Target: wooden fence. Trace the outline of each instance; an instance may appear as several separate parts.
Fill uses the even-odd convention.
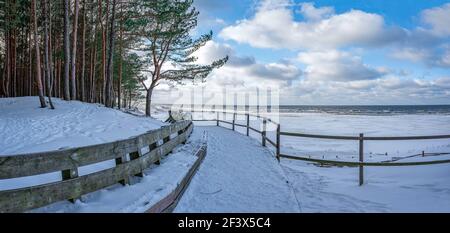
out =
[[[0,157],[0,179],[8,179],[43,174],[53,172],[61,172],[62,181],[35,186],[4,191],[0,191],[0,212],[21,212],[64,200],[75,200],[85,194],[99,190],[117,183],[128,184],[131,176],[142,176],[142,171],[153,164],[159,164],[160,160],[178,145],[185,142],[193,129],[192,121],[182,121],[174,124],[168,125],[128,139],[103,144],[46,152]],[[78,176],[78,167],[85,166],[101,162],[114,159],[117,166],[82,176]],[[148,152],[142,153],[143,149]]]
[[[195,162],[181,181],[177,186],[171,193],[151,207],[150,209],[145,212],[150,213],[171,213],[176,207],[182,196],[196,172],[199,168],[205,157],[207,153],[207,134],[208,133],[204,132],[202,142],[198,146],[194,153],[197,158]]]
[[[357,136],[340,136],[328,135],[308,134],[289,132],[282,132],[280,124],[266,117],[249,113],[243,113],[220,111],[197,111],[195,110],[191,112],[200,112],[205,113],[209,112],[217,114],[215,119],[211,120],[197,119],[192,119],[192,121],[215,121],[217,126],[220,126],[220,123],[230,124],[232,127],[232,131],[237,126],[246,128],[246,135],[249,136],[249,129],[261,135],[261,142],[262,146],[266,146],[266,142],[275,147],[275,154],[278,161],[283,158],[307,161],[323,164],[341,166],[359,166],[359,184],[360,186],[364,184],[364,166],[405,166],[428,165],[435,164],[450,163],[450,160],[421,161],[419,162],[364,162],[364,141],[375,140],[379,141],[382,140],[420,140],[443,139],[450,139],[450,135],[417,136],[378,137],[368,136],[364,136],[362,133]],[[359,142],[359,162],[329,160],[321,159],[316,159],[283,154],[280,152],[281,142],[280,137],[281,135],[285,136],[323,139],[344,140],[354,140]],[[267,137],[267,123],[275,124],[276,128],[276,141],[274,142]],[[262,120],[262,130],[256,129],[250,126],[250,116],[252,116]],[[233,114],[233,120],[231,121],[220,120],[220,114]],[[236,124],[236,115],[241,115],[245,116],[246,124]]]

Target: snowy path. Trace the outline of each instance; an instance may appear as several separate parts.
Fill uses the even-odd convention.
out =
[[[212,126],[196,126],[192,136],[193,140],[202,135],[205,130],[208,134],[208,144],[207,155],[174,212],[300,212],[300,207],[293,193],[281,168],[271,152],[262,146],[255,140],[228,129]]]
[[[201,136],[204,130],[208,132],[208,152],[206,158],[174,212],[339,212],[448,212],[450,208],[450,164],[444,164],[425,166],[397,167],[365,167],[365,182],[364,186],[358,186],[358,168],[317,167],[307,162],[283,159],[279,165],[269,150],[261,146],[259,141],[227,129],[213,126],[202,127],[196,126],[192,137],[197,138]],[[426,156],[426,160],[441,159],[446,159],[450,156],[441,156],[434,158]],[[423,157],[406,159],[410,161],[421,161]]]

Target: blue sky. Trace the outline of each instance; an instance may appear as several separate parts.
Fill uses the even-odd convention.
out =
[[[362,1],[340,0],[296,1],[288,0],[194,0],[194,4],[200,12],[198,29],[192,34],[197,35],[212,30],[214,34],[214,39],[198,51],[199,62],[207,63],[226,55],[230,57],[229,63],[211,74],[206,84],[209,90],[218,90],[224,87],[243,92],[259,88],[271,87],[280,91],[280,104],[450,104],[450,2],[439,0],[368,0]]]

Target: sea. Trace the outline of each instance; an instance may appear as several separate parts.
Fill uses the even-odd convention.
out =
[[[422,114],[450,114],[450,105],[338,105],[322,105],[318,106],[304,105],[285,105],[279,107],[279,112],[294,113],[326,113],[331,114],[354,115],[394,115],[415,114],[413,115]]]
[[[450,105],[281,105],[279,106],[273,106],[269,107],[265,106],[261,106],[259,109],[260,112],[267,112],[294,113],[323,113],[341,115],[403,115],[408,114],[418,115],[423,114],[427,115],[431,114],[450,115]],[[238,111],[246,111],[246,107],[242,105],[235,106],[229,105],[224,107],[221,105],[195,105],[194,110],[201,110],[202,108],[207,111],[213,109],[221,111],[223,110],[232,111],[235,109]],[[258,109],[256,106],[249,106],[248,111],[257,113]],[[191,109],[191,105],[181,105],[180,107],[186,110]],[[170,107],[167,104],[166,107]]]

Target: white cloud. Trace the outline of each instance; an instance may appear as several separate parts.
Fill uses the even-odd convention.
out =
[[[296,66],[287,62],[258,63],[254,57],[244,56],[239,56],[230,45],[218,43],[210,40],[206,45],[197,51],[194,55],[198,57],[197,61],[201,64],[208,64],[213,60],[219,59],[227,55],[229,56],[228,62],[221,68],[212,72],[209,83],[210,82],[224,86],[240,86],[245,87],[263,85],[271,86],[272,85],[278,86],[289,85],[291,81],[298,79],[301,74],[301,70]]]
[[[315,7],[313,3],[296,4],[288,0],[267,0],[259,4],[252,17],[239,21],[223,29],[219,35],[223,38],[261,48],[286,48],[298,52],[298,57],[291,59],[304,65],[303,71],[295,63],[282,61],[267,63],[258,62],[255,57],[238,55],[235,48],[229,44],[210,41],[196,53],[199,63],[206,64],[227,55],[231,56],[228,63],[220,69],[213,72],[207,82],[208,91],[216,91],[226,87],[244,91],[257,87],[262,88],[267,87],[280,88],[282,95],[281,104],[390,104],[447,103],[450,99],[450,77],[436,78],[433,74],[427,78],[417,78],[418,75],[410,70],[399,70],[395,67],[375,67],[365,63],[362,58],[367,51],[365,46],[386,46],[386,55],[395,58],[425,64],[430,68],[439,67],[450,68],[450,46],[448,21],[450,4],[425,10],[419,16],[422,27],[407,29],[386,25],[381,15],[357,10],[352,10],[337,14],[332,7]],[[220,19],[216,23],[221,24]],[[211,20],[216,19],[214,15]]]
[[[309,3],[300,3],[301,9],[300,7],[299,13],[300,13],[308,20],[312,21],[316,21],[320,20],[324,18],[327,18],[334,14],[334,8],[330,7],[324,7],[316,8],[313,3],[307,2]]]
[[[391,56],[398,59],[409,60],[415,62],[422,61],[430,57],[430,54],[428,50],[424,49],[410,48],[412,47],[407,47],[403,48],[394,50]]]
[[[406,33],[403,39],[398,42],[390,55],[395,58],[424,64],[430,67],[439,67],[450,68],[450,43],[449,39],[450,35],[450,28],[448,22],[450,22],[450,3],[448,3],[437,7],[423,10],[419,16],[420,21],[424,24],[424,27],[418,27],[412,30],[405,30]]]
[[[439,59],[438,60],[438,65],[443,67],[447,67],[450,68],[450,48],[443,52],[443,53]]]
[[[438,46],[437,48],[433,47],[403,47],[394,50],[390,56],[397,59],[406,60],[414,62],[420,62],[430,67],[435,67],[450,68],[450,48],[444,48],[447,46]]]
[[[307,79],[321,80],[340,81],[363,80],[376,79],[386,74],[385,68],[375,69],[363,63],[360,57],[349,54],[351,53],[334,50],[325,51],[303,52],[298,55],[298,60],[307,65],[305,71],[305,75]]]
[[[351,10],[342,14],[332,14],[332,8],[316,8],[311,4],[301,4],[300,12],[309,20],[305,21],[298,21],[294,19],[294,11],[288,5],[286,0],[286,4],[280,4],[269,7],[264,4],[258,8],[253,18],[239,21],[234,25],[226,27],[220,32],[220,36],[225,39],[230,39],[242,43],[247,43],[254,47],[265,48],[287,48],[291,49],[318,48],[334,48],[351,45],[374,45],[387,43],[403,33],[403,30],[391,29],[387,29],[382,16],[357,10]]]
[[[193,55],[197,57],[198,58],[197,62],[200,64],[210,64],[213,60],[217,60],[222,58],[228,55],[230,55],[234,54],[233,48],[230,45],[226,44],[220,44],[213,41],[208,41],[203,47],[196,51]]]
[[[400,78],[395,76],[385,78],[381,78],[372,80],[362,80],[343,82],[312,80],[309,79],[301,80],[285,90],[280,102],[286,104],[348,104],[352,105],[357,104],[426,104],[447,103],[450,98],[450,91],[448,91],[450,81],[450,77],[443,77],[435,79]]]
[[[422,11],[421,16],[421,20],[426,24],[430,26],[430,32],[438,36],[450,36],[450,29],[449,25],[450,19],[450,2],[439,7],[436,7]]]

